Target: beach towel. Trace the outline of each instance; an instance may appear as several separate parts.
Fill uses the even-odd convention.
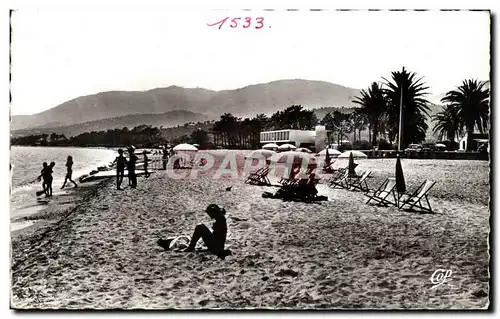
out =
[[[166,250],[176,251],[180,251],[184,250],[188,247],[191,240],[191,237],[186,235],[179,235],[181,236],[174,237],[170,237],[166,239],[159,239],[158,242],[159,245]],[[205,247],[201,240],[199,241],[196,246],[196,250],[199,250],[204,248]]]

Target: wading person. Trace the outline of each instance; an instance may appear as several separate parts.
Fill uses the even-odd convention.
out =
[[[47,171],[49,168],[47,162],[43,162],[42,166],[43,165],[40,176],[36,179],[39,181],[42,180],[43,193],[47,196],[48,196],[47,191],[47,183],[46,179],[47,175]],[[38,193],[37,194],[38,196]]]
[[[112,162],[117,164],[116,168],[117,188],[119,190],[121,190],[121,184],[123,180],[125,167],[127,165],[127,161],[123,154],[124,153],[122,149],[118,149],[119,156],[115,158],[116,159]]]
[[[61,188],[62,189],[64,188],[68,180],[72,183],[73,183],[75,188],[77,187],[77,183],[72,180],[72,171],[73,161],[72,156],[68,156],[66,164],[67,169],[67,173],[63,184]]]
[[[45,169],[46,190],[46,193],[48,197],[51,197],[52,195],[52,188],[53,176],[52,176],[54,165],[55,167],[55,162],[51,162],[49,166]]]

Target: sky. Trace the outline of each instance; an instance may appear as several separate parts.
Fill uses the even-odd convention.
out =
[[[345,11],[233,11],[215,10],[211,11],[159,10],[132,8],[93,10],[89,8],[68,9],[55,7],[50,10],[20,9],[12,14],[11,114],[15,115],[39,113],[76,97],[111,90],[139,91],[168,86],[199,87],[216,90],[231,89],[283,79],[304,79],[325,81],[360,89],[367,88],[371,82],[389,78],[391,71],[399,70],[404,66],[425,79],[431,95],[438,95],[455,88],[465,79],[473,78],[483,80],[489,80],[490,18],[487,12]],[[229,20],[220,28],[208,25],[228,17],[248,17],[252,18],[249,28],[232,28]],[[257,17],[263,17],[263,28],[255,29]]]

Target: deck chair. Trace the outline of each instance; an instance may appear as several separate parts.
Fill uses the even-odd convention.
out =
[[[284,177],[284,176],[280,179],[279,183],[284,186],[288,185],[292,185],[297,183],[298,181],[297,177],[300,177],[300,174],[302,174],[301,170],[299,168],[298,170],[292,169],[289,176],[288,177]]]
[[[323,166],[323,172],[329,174],[331,174],[335,172],[336,171],[333,166],[334,166],[335,162],[335,160],[334,160],[329,163],[325,162]]]
[[[362,176],[358,179],[354,180],[355,181],[350,180],[349,185],[350,183],[350,187],[349,190],[358,190],[366,192],[369,191],[369,188],[367,184],[366,179],[370,177],[371,173],[371,171],[365,171]]]
[[[428,200],[427,194],[431,188],[435,185],[436,182],[428,180],[425,180],[412,194],[408,194],[408,198],[406,200],[402,201],[399,207],[401,210],[405,205],[409,205],[408,209],[413,209],[411,208],[416,207],[422,211],[426,212],[433,213],[431,206]],[[423,199],[425,199],[427,206],[423,206]]]
[[[334,188],[338,187],[345,188],[349,188],[349,177],[348,170],[344,170],[340,177],[330,179],[329,186]]]
[[[377,203],[386,205],[390,204],[394,205],[398,207],[399,197],[396,193],[395,187],[396,185],[396,178],[387,178],[380,186],[377,190],[365,193],[365,196],[370,197],[366,203],[367,204],[372,200],[376,201]]]
[[[258,186],[267,185],[271,185],[271,184],[268,178],[269,169],[270,168],[266,166],[261,168],[254,172],[250,173],[245,182],[246,183],[252,185],[260,185]]]

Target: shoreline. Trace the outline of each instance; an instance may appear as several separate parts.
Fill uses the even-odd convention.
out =
[[[111,178],[103,180],[81,184],[76,188],[67,189],[68,193],[51,197],[52,202],[44,206],[33,206],[36,212],[30,213],[11,219],[11,223],[22,222],[34,222],[34,224],[17,230],[11,231],[11,244],[13,245],[32,236],[38,237],[43,235],[46,231],[50,231],[53,225],[59,223],[69,216],[72,212],[80,207],[86,200],[95,196],[97,192],[113,180]]]

